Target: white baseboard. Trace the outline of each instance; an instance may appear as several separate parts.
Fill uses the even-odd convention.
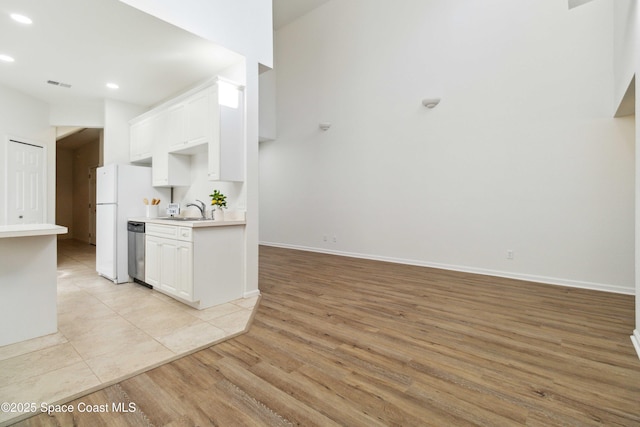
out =
[[[258,290],[252,290],[254,291],[244,292],[243,294],[243,298],[250,298],[260,296],[260,291]]]
[[[635,329],[632,336],[631,335],[631,340],[638,356],[640,359],[640,331],[639,329]]]
[[[396,263],[401,264],[420,266],[433,268],[499,277],[563,286],[631,295],[635,295],[635,289],[630,289],[620,286],[558,278],[493,270],[464,266],[436,263],[417,260],[405,259],[356,253],[337,251],[311,247],[270,242],[260,242],[261,245],[328,254]]]

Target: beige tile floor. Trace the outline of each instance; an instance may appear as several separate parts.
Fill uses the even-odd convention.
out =
[[[116,285],[95,273],[95,247],[78,241],[60,240],[58,247],[58,333],[11,345],[0,347],[0,402],[35,403],[38,408],[43,404],[63,403],[244,332],[248,327],[259,298],[242,299],[204,310],[196,310],[158,292],[133,283]],[[25,417],[24,414],[0,411],[0,426]]]

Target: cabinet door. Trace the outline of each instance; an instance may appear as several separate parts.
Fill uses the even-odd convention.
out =
[[[146,236],[146,256],[145,273],[147,283],[163,291],[187,300],[191,301],[193,296],[193,246],[191,242],[187,242],[170,239],[151,236]]]
[[[221,173],[221,151],[220,128],[221,125],[220,120],[220,106],[215,102],[212,108],[213,113],[212,120],[213,131],[212,136],[208,144],[208,180],[223,180]]]
[[[152,164],[152,184],[157,187],[170,186],[169,179],[169,161],[168,159],[169,153],[165,152],[158,152],[153,155]]]
[[[152,236],[147,235],[145,239],[145,282],[152,286],[157,287],[160,285],[160,254],[161,240]]]
[[[152,121],[151,146],[151,151],[152,155],[161,152],[166,152],[168,148],[167,127],[167,119],[168,115],[167,111],[161,111],[154,116]]]
[[[186,135],[187,143],[191,145],[197,145],[207,143],[210,139],[212,123],[211,124],[210,90],[205,90],[186,100]]]
[[[135,162],[149,161],[151,159],[153,138],[153,119],[149,118],[130,126],[130,161]]]
[[[177,259],[178,281],[177,294],[183,298],[191,301],[193,297],[193,245],[189,242],[178,242],[177,249]]]
[[[160,288],[165,291],[178,296],[179,280],[178,259],[178,242],[174,240],[162,239],[162,244],[160,250],[160,255],[161,263],[160,267],[161,271],[160,278]]]
[[[152,182],[154,187],[187,186],[191,184],[190,167],[190,160],[187,156],[170,153],[169,149],[171,128],[171,121],[175,119],[175,115],[172,120],[172,110],[164,111],[156,116],[154,123],[155,133],[158,135],[154,137],[152,167]]]
[[[245,158],[244,108],[244,92],[240,89],[227,86],[224,95],[226,103],[218,102],[220,96],[217,91],[214,97],[216,101],[212,108],[214,112],[213,125],[214,130],[209,145],[208,172],[208,179],[240,182],[244,181],[245,170],[244,166]]]
[[[187,186],[191,185],[191,162],[189,156],[181,154],[169,153],[165,151],[154,154],[153,159],[152,178],[153,186],[159,187],[178,186]]]
[[[212,133],[211,112],[211,93],[210,89],[206,89],[192,96],[179,104],[172,107],[168,110],[167,127],[167,132],[171,152],[194,154],[198,152],[206,150],[206,145],[209,141]]]
[[[187,122],[186,113],[186,105],[183,103],[170,108],[167,113],[167,137],[169,142],[169,146],[174,149],[187,143],[187,137],[186,126]]]

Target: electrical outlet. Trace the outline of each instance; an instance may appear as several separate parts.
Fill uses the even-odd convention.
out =
[[[507,250],[506,254],[506,258],[509,260],[513,260],[515,255],[515,254],[513,250]]]
[[[324,235],[323,236],[323,241],[326,242],[328,241],[328,238],[326,234]]]
[[[337,241],[337,237],[335,234],[332,239],[333,243],[336,243]]]

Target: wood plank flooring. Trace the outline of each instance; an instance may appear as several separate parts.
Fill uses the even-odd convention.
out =
[[[249,333],[183,358],[72,402],[79,403],[135,405],[136,412],[41,414],[18,424],[22,426],[78,425],[83,426],[203,426],[207,425],[328,426],[414,426],[640,426],[640,362],[628,337],[634,328],[634,298],[629,296],[402,265],[267,247],[260,247],[260,287],[263,297]]]

